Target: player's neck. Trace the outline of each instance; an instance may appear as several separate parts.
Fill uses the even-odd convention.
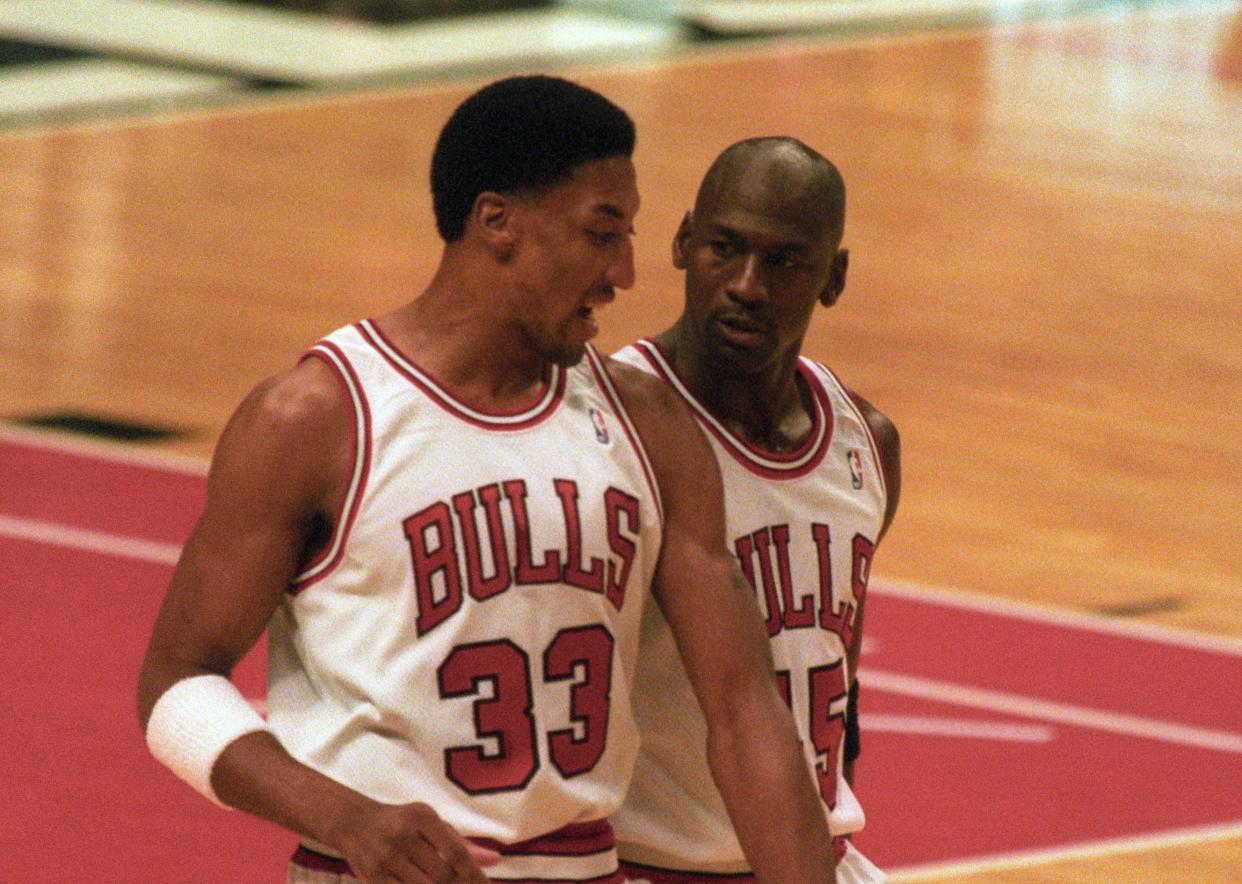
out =
[[[774,452],[792,451],[800,446],[812,428],[812,408],[809,392],[797,373],[798,355],[794,350],[783,360],[755,373],[733,373],[721,370],[704,350],[696,346],[691,336],[685,335],[676,326],[656,338],[661,347],[670,357],[679,375],[690,391],[703,406],[741,438],[762,449]]]
[[[484,299],[465,296],[433,282],[421,296],[377,320],[381,329],[397,348],[462,402],[485,411],[505,411],[518,409],[539,397],[547,366],[543,357],[513,339],[513,332],[497,319],[495,308]]]

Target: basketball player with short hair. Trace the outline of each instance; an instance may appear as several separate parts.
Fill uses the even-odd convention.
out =
[[[487,881],[563,881],[622,882],[609,816],[622,801],[638,748],[631,698],[641,618],[649,586],[671,626],[705,716],[708,760],[750,861],[766,881],[831,882],[835,861],[792,720],[781,702],[755,602],[725,543],[722,489],[705,440],[682,402],[653,377],[601,357],[587,343],[597,332],[595,312],[634,282],[631,224],[638,210],[631,119],[602,95],[556,77],[515,77],[482,88],[458,107],[439,135],[430,173],[438,228],[446,244],[436,274],[418,298],[384,315],[337,330],[315,345],[297,366],[263,382],[244,400],[223,433],[209,474],[207,504],[172,577],[139,678],[139,713],[153,754],[209,798],[280,824],[304,838],[290,866],[290,881]],[[268,721],[258,718],[227,677],[266,628],[269,636]]]
[[[851,788],[853,756],[857,753],[856,679],[865,592],[875,548],[893,518],[899,495],[899,440],[891,422],[800,349],[815,308],[833,306],[844,287],[849,253],[841,247],[846,193],[838,170],[818,153],[793,138],[759,138],[736,143],[712,164],[673,241],[674,265],[685,271],[685,310],[669,330],[623,349],[616,357],[653,373],[687,402],[707,434],[724,479],[728,539],[762,606],[782,694],[792,709],[834,838],[841,882],[873,882],[886,880],[846,839],[863,826],[863,814]],[[630,794],[614,820],[625,871],[658,884],[755,880],[712,778],[699,739],[705,727],[665,618],[654,607],[644,614],[635,702],[643,743]]]

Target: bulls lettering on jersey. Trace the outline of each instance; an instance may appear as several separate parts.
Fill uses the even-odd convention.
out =
[[[828,524],[813,521],[809,526],[809,536],[798,539],[814,544],[818,571],[818,587],[795,587],[790,553],[791,529],[788,524],[766,526],[734,540],[735,553],[744,574],[759,596],[766,615],[765,621],[769,637],[774,637],[785,629],[817,628],[835,633],[848,651],[853,647],[855,636],[855,612],[864,595],[875,543],[861,534],[855,534],[846,555],[851,557],[849,592],[834,596],[832,533]]]
[[[436,501],[401,522],[409,542],[418,610],[416,621],[418,635],[425,634],[461,608],[464,594],[481,603],[501,595],[512,587],[560,583],[603,595],[619,612],[623,606],[638,533],[639,498],[613,487],[607,488],[597,504],[605,513],[605,536],[584,538],[577,481],[554,477],[550,487],[561,504],[564,548],[543,548],[536,557],[526,500],[530,492],[524,479],[510,479],[454,494],[449,501]],[[508,549],[516,551],[511,560]]]

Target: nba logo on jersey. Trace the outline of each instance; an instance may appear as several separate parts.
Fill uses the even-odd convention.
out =
[[[597,408],[591,407],[589,411],[590,419],[592,423],[597,441],[603,444],[607,444],[609,440],[609,434],[603,413]]]
[[[857,449],[847,449],[846,456],[850,473],[851,485],[854,490],[861,490],[863,487],[863,474],[861,457]]]

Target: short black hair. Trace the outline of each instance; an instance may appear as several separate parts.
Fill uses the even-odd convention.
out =
[[[436,224],[441,237],[449,244],[460,239],[477,196],[486,190],[501,193],[538,192],[568,181],[576,167],[592,161],[632,155],[636,138],[635,126],[625,111],[597,92],[564,79],[540,74],[505,78],[480,89],[459,105],[442,129],[433,152],[430,177]]]

